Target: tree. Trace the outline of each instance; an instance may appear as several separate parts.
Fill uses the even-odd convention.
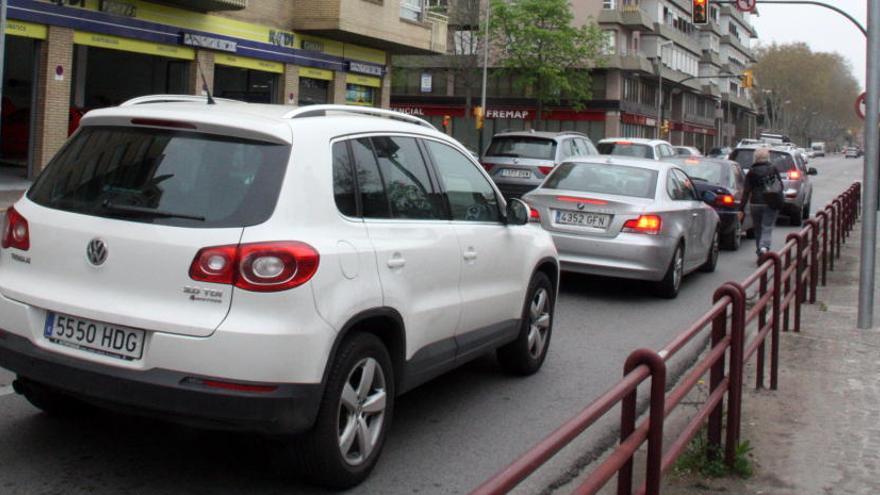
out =
[[[573,25],[574,17],[569,0],[491,0],[490,34],[500,67],[514,76],[514,87],[525,94],[529,94],[537,100],[537,120],[541,122],[545,104],[560,103],[563,97],[577,110],[583,108],[585,101],[591,99],[591,79],[589,69],[602,63],[605,44],[603,33],[595,22],[591,21],[579,27]]]
[[[796,142],[806,145],[809,140],[831,141],[843,138],[847,129],[857,127],[859,122],[853,111],[853,103],[860,89],[849,64],[841,55],[834,53],[813,52],[805,43],[775,44],[759,48],[756,52],[758,61],[753,69],[758,86],[753,92],[759,108],[764,108],[766,127],[786,133]]]

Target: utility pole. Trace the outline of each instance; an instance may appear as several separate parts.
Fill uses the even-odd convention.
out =
[[[6,50],[6,45],[5,41],[6,37],[7,11],[7,0],[0,0],[0,96],[2,96],[5,78],[4,73],[4,66]],[[2,126],[0,126],[0,132],[2,132]]]
[[[880,59],[880,0],[868,0],[867,83],[866,111],[864,132],[866,148],[863,177],[862,208],[862,234],[861,243],[858,321],[858,328],[868,329],[873,326],[873,315],[876,247],[877,238],[878,166],[880,166]]]

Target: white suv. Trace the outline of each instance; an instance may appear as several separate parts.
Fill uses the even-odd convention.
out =
[[[290,107],[220,101],[213,105],[198,97],[158,96],[134,99],[119,107],[92,111],[24,197],[6,213],[0,255],[0,365],[16,373],[15,390],[47,413],[68,413],[86,403],[213,428],[292,434],[289,451],[313,481],[340,488],[363,481],[375,464],[391,422],[395,396],[469,360],[496,349],[501,365],[518,374],[535,373],[544,361],[550,339],[559,272],[556,251],[549,234],[528,223],[529,209],[517,199],[507,203],[465,148],[420,119],[389,111],[338,106]]]

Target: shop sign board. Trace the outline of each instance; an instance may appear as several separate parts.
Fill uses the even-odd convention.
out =
[[[380,66],[353,61],[348,61],[348,71],[377,77],[382,77],[384,74],[384,68]]]
[[[432,73],[422,73],[420,83],[420,89],[422,93],[428,93],[432,92]]]
[[[185,45],[202,48],[206,48],[221,51],[235,53],[237,50],[237,42],[229,40],[192,33],[183,32],[182,43]]]
[[[410,115],[421,117],[437,116],[464,117],[466,112],[464,107],[456,107],[437,105],[414,105],[400,104],[391,106],[391,110]]]

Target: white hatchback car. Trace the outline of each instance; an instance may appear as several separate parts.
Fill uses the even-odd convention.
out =
[[[548,351],[559,273],[557,253],[550,235],[528,223],[529,209],[517,199],[506,203],[483,169],[461,145],[418,118],[383,110],[339,106],[289,107],[222,101],[209,105],[200,97],[157,96],[134,99],[118,107],[93,111],[20,201],[6,213],[0,253],[0,365],[16,373],[15,390],[48,413],[66,413],[86,403],[213,428],[292,435],[289,452],[313,481],[336,487],[352,486],[365,478],[376,463],[392,418],[395,396],[493,349],[502,365],[518,375],[539,370]]]

